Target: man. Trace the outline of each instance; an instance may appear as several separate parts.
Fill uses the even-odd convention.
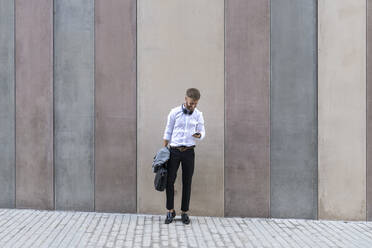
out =
[[[193,177],[195,155],[194,150],[195,144],[195,140],[202,140],[205,136],[205,132],[203,115],[196,107],[200,98],[200,93],[198,89],[192,88],[186,90],[185,102],[180,106],[173,108],[170,112],[168,116],[166,127],[164,134],[164,147],[170,145],[170,156],[167,167],[168,172],[166,192],[166,203],[167,213],[165,221],[165,225],[172,222],[176,215],[174,208],[174,184],[180,163],[182,164],[182,196],[181,211],[182,209],[181,219],[184,224],[189,224],[190,220],[187,213],[189,206],[191,191],[192,175]]]

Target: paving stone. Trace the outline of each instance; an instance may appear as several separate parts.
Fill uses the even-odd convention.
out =
[[[191,225],[185,225],[178,220],[168,225],[164,224],[165,216],[153,215],[118,214],[31,210],[11,209],[0,209],[0,247],[111,247],[225,247],[348,247],[368,248],[372,247],[372,222],[356,222],[280,219],[235,218],[207,217],[202,217],[191,216],[192,220]]]

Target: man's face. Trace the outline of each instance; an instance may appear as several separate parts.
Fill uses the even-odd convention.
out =
[[[199,100],[195,100],[187,96],[185,98],[185,104],[187,109],[191,111],[194,111],[195,107],[196,108],[198,101]]]

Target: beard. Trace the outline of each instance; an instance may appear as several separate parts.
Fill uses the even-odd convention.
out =
[[[185,104],[187,109],[190,110],[195,110],[191,107],[193,106],[188,105],[187,101]]]

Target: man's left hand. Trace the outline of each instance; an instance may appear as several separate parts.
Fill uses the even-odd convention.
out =
[[[195,138],[200,138],[201,136],[201,134],[193,134],[192,136]]]

